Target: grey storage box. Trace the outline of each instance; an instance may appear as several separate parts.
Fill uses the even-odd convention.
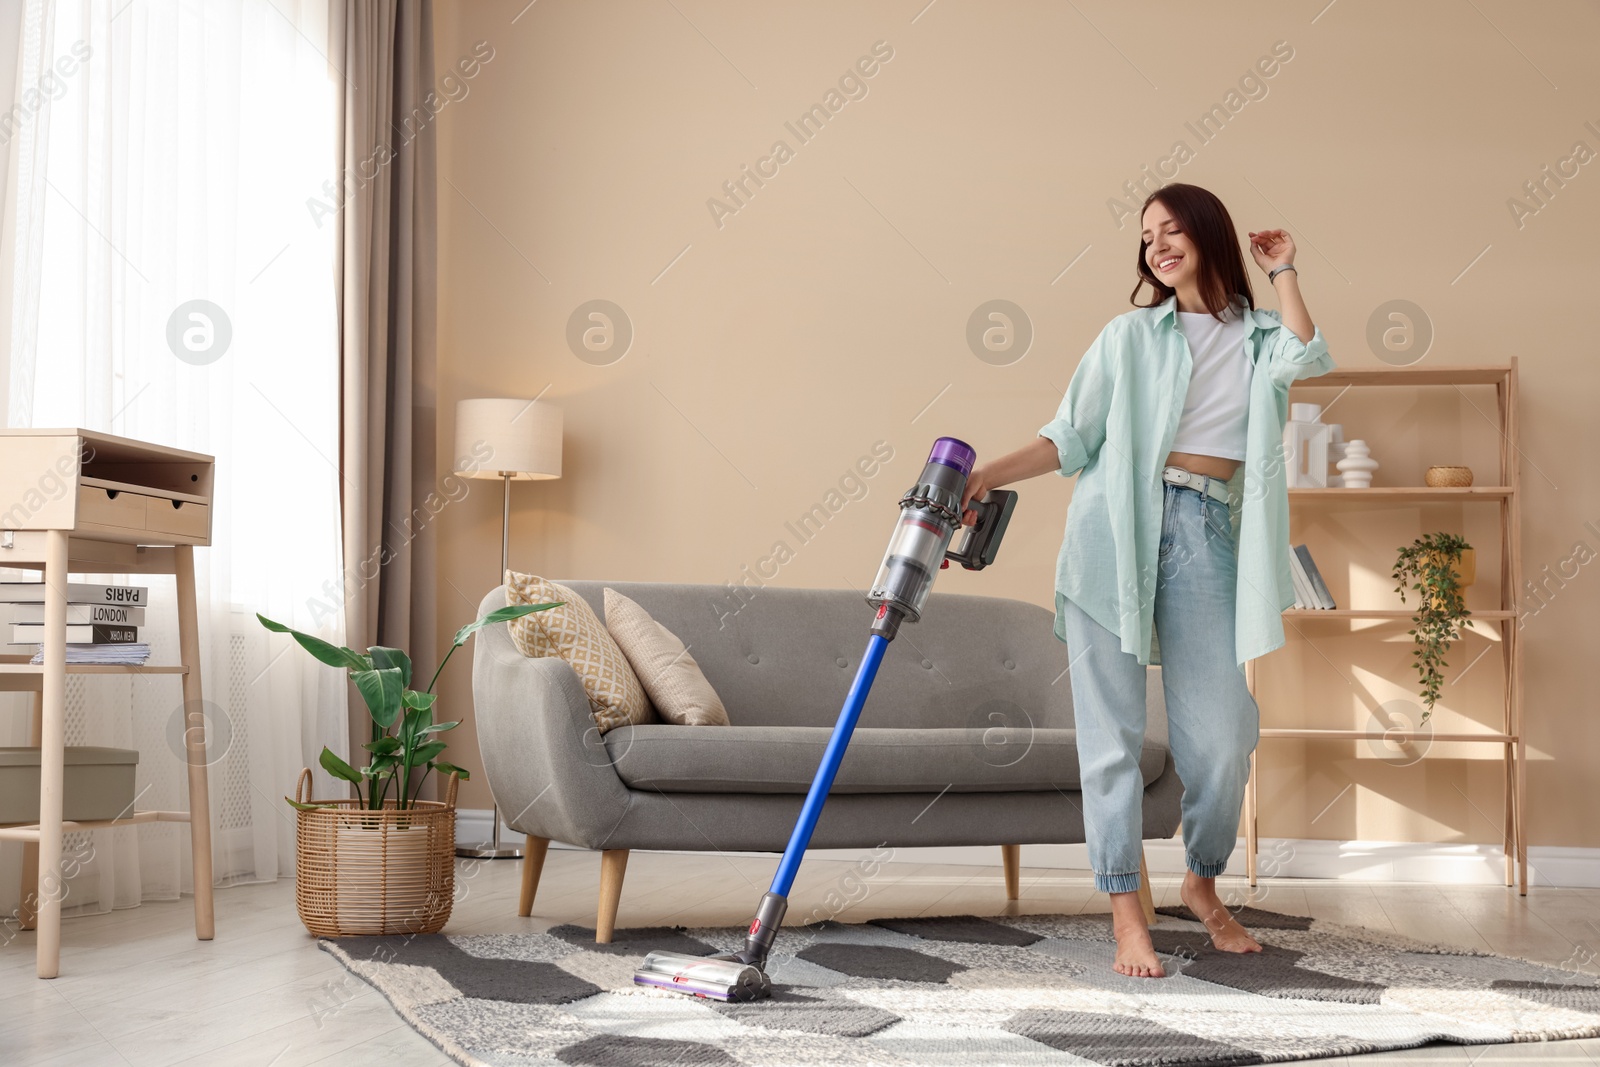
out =
[[[65,750],[64,783],[64,819],[72,821],[98,821],[133,815],[136,768],[139,756],[137,750],[94,746],[67,746]],[[0,824],[36,824],[39,818],[40,749],[28,747],[0,747]]]

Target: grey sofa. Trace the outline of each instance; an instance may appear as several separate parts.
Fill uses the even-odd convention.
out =
[[[485,777],[506,824],[527,836],[519,914],[529,916],[549,840],[602,851],[597,941],[610,941],[630,849],[782,852],[867,643],[872,611],[857,591],[763,587],[734,596],[728,586],[562,580],[602,615],[606,585],[633,599],[684,642],[728,709],[731,727],[633,726],[597,734],[580,680],[565,660],[521,656],[503,623],[480,631],[473,654],[475,718]],[[1026,602],[934,592],[919,623],[905,625],[887,651],[813,839],[812,848],[1001,845],[1009,897],[1016,899],[1021,844],[1084,841],[1067,651],[1053,634],[1051,612]],[[1150,726],[1140,764],[1146,781],[1143,830],[1147,838],[1170,837],[1177,829],[1182,788],[1165,745],[1165,718],[1159,668],[1148,671]],[[504,586],[484,597],[482,613],[505,605]]]

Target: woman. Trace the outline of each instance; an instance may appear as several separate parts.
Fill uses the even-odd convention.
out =
[[[1292,604],[1286,485],[1281,441],[1290,382],[1332,369],[1326,346],[1300,295],[1293,240],[1281,229],[1249,233],[1251,254],[1275,290],[1283,314],[1257,310],[1233,225],[1221,201],[1200,187],[1175,182],[1153,193],[1144,204],[1134,306],[1105,326],[1075,372],[1056,415],[1031,444],[973,470],[962,502],[964,523],[976,521],[967,503],[987,490],[1044,473],[1081,474],[1071,500],[1056,575],[1056,635],[1068,645],[1087,841],[1097,889],[1110,893],[1118,972],[1135,977],[1163,977],[1139,904],[1143,782],[1137,765],[1146,727],[1146,664],[1162,664],[1171,754],[1184,787],[1181,818],[1188,867],[1180,897],[1206,925],[1217,948],[1237,953],[1261,950],[1218,898],[1215,883],[1235,845],[1241,802],[1258,733],[1258,709],[1244,682],[1242,663],[1284,643],[1280,612]],[[1145,283],[1156,291],[1150,305],[1135,300]]]

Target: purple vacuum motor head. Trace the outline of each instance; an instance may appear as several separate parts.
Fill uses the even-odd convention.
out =
[[[961,440],[949,437],[940,437],[934,444],[928,458],[928,463],[940,463],[958,470],[964,478],[970,474],[976,460],[976,452],[972,447]]]
[[[917,484],[902,497],[900,518],[867,599],[878,610],[873,631],[892,639],[901,619],[917,622],[938,570],[943,562],[952,536],[960,526],[960,505],[965,485],[977,458],[974,448],[959,439],[943,437],[936,439]]]

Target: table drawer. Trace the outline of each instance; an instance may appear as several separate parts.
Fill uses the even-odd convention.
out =
[[[79,522],[133,530],[144,530],[150,498],[138,494],[83,485],[78,491],[77,513]]]
[[[150,534],[161,533],[180,536],[206,538],[209,534],[209,506],[204,504],[149,497],[143,526]]]
[[[78,493],[78,524],[86,524],[100,536],[137,543],[171,536],[186,541],[208,539],[210,527],[209,505],[93,485],[80,487]],[[118,536],[112,531],[122,531],[124,536]]]

